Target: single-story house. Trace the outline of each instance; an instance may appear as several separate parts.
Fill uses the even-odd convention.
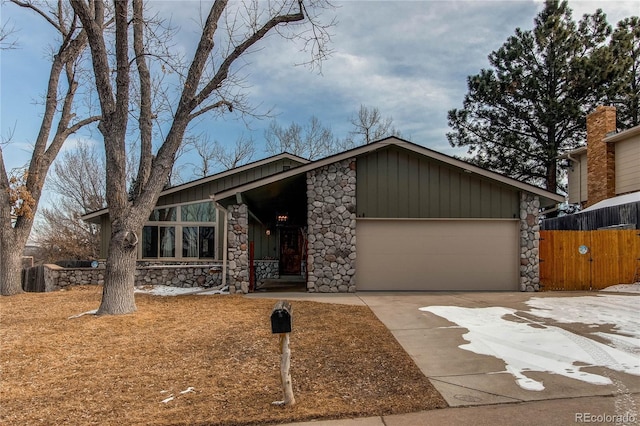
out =
[[[230,292],[250,292],[250,276],[267,277],[295,276],[304,279],[308,292],[348,292],[372,290],[419,290],[442,291],[469,290],[536,291],[539,285],[538,262],[539,212],[565,200],[562,196],[481,168],[396,137],[391,137],[311,162],[285,153],[163,191],[142,235],[139,253],[140,261],[159,263],[220,262]],[[87,214],[84,219],[101,223],[105,256],[110,230],[107,210]]]

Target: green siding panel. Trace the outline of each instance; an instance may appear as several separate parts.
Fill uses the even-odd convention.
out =
[[[378,214],[382,215],[384,217],[388,217],[388,207],[389,201],[388,197],[389,191],[389,180],[388,158],[387,159],[388,150],[381,152],[377,159],[377,170],[385,170],[385,174],[376,173],[377,183],[376,202]]]
[[[100,244],[100,258],[106,259],[108,252],[108,247],[110,239],[111,233],[111,224],[110,219],[108,214],[106,214],[100,217],[100,235],[101,239]]]
[[[397,151],[389,151],[389,155],[387,159],[388,178],[387,183],[388,198],[387,209],[387,216],[394,217],[404,216],[404,214],[400,214],[399,203],[399,196],[400,188],[404,185],[401,185],[398,173],[399,164],[399,156]]]
[[[407,161],[406,166],[408,179],[407,192],[406,196],[408,199],[408,203],[409,209],[407,217],[414,218],[420,218],[420,198],[412,195],[419,193],[420,189],[419,159],[412,156],[407,156]]]
[[[397,213],[398,217],[410,217],[409,200],[409,185],[402,183],[404,182],[408,182],[409,178],[407,164],[408,164],[407,155],[403,153],[403,155],[399,158],[398,169],[398,181],[399,183],[397,195],[397,201],[398,211]]]
[[[407,151],[397,147],[390,147],[361,156],[357,160],[357,217],[402,218],[511,218],[518,217],[518,190],[475,174],[471,174],[445,163]]]
[[[170,205],[209,199],[210,195],[221,191],[278,173],[283,171],[286,165],[291,168],[301,165],[298,163],[288,159],[283,159],[270,163],[212,181],[204,182],[199,185],[195,185],[185,189],[161,197],[156,205]]]

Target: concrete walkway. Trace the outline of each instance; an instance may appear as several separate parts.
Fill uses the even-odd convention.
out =
[[[294,423],[286,424],[290,426],[382,426],[461,425],[487,426],[504,425],[531,426],[563,426],[584,423],[599,425],[609,424],[634,425],[639,424],[639,419],[628,416],[615,417],[615,397],[583,397],[579,398],[560,399],[541,401],[467,407],[450,408],[386,416]],[[640,406],[640,395],[633,395],[636,406]]]
[[[453,326],[446,319],[418,309],[427,306],[445,306],[478,307],[500,306],[525,311],[529,309],[525,302],[532,297],[573,297],[595,294],[578,292],[564,293],[434,293],[392,292],[376,293],[364,292],[352,294],[277,293],[253,294],[246,296],[369,306],[376,316],[381,320],[445,399],[451,408],[399,415],[348,420],[311,422],[315,425],[388,425],[457,424],[570,424],[584,422],[599,424],[615,424],[619,418],[594,416],[614,416],[623,412],[630,413],[636,417],[624,419],[618,424],[639,424],[640,392],[640,378],[617,372],[615,385],[595,385],[557,375],[545,373],[534,373],[537,379],[544,381],[545,389],[541,391],[528,391],[518,386],[512,375],[505,372],[505,363],[500,358],[476,354],[457,347],[467,342],[461,336],[468,330]],[[621,403],[626,409],[620,411]],[[573,327],[570,332],[577,333]]]

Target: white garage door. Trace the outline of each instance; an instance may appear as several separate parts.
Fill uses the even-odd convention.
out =
[[[356,290],[415,290],[446,291],[469,290],[501,290],[516,291],[519,287],[519,222],[514,220],[392,220],[358,219],[356,227],[357,242],[356,277]]]

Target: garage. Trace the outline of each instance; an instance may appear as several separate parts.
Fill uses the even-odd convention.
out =
[[[406,291],[517,291],[519,287],[519,221],[511,219],[358,219],[356,226],[357,255],[356,262],[357,291],[379,291],[383,290]]]

